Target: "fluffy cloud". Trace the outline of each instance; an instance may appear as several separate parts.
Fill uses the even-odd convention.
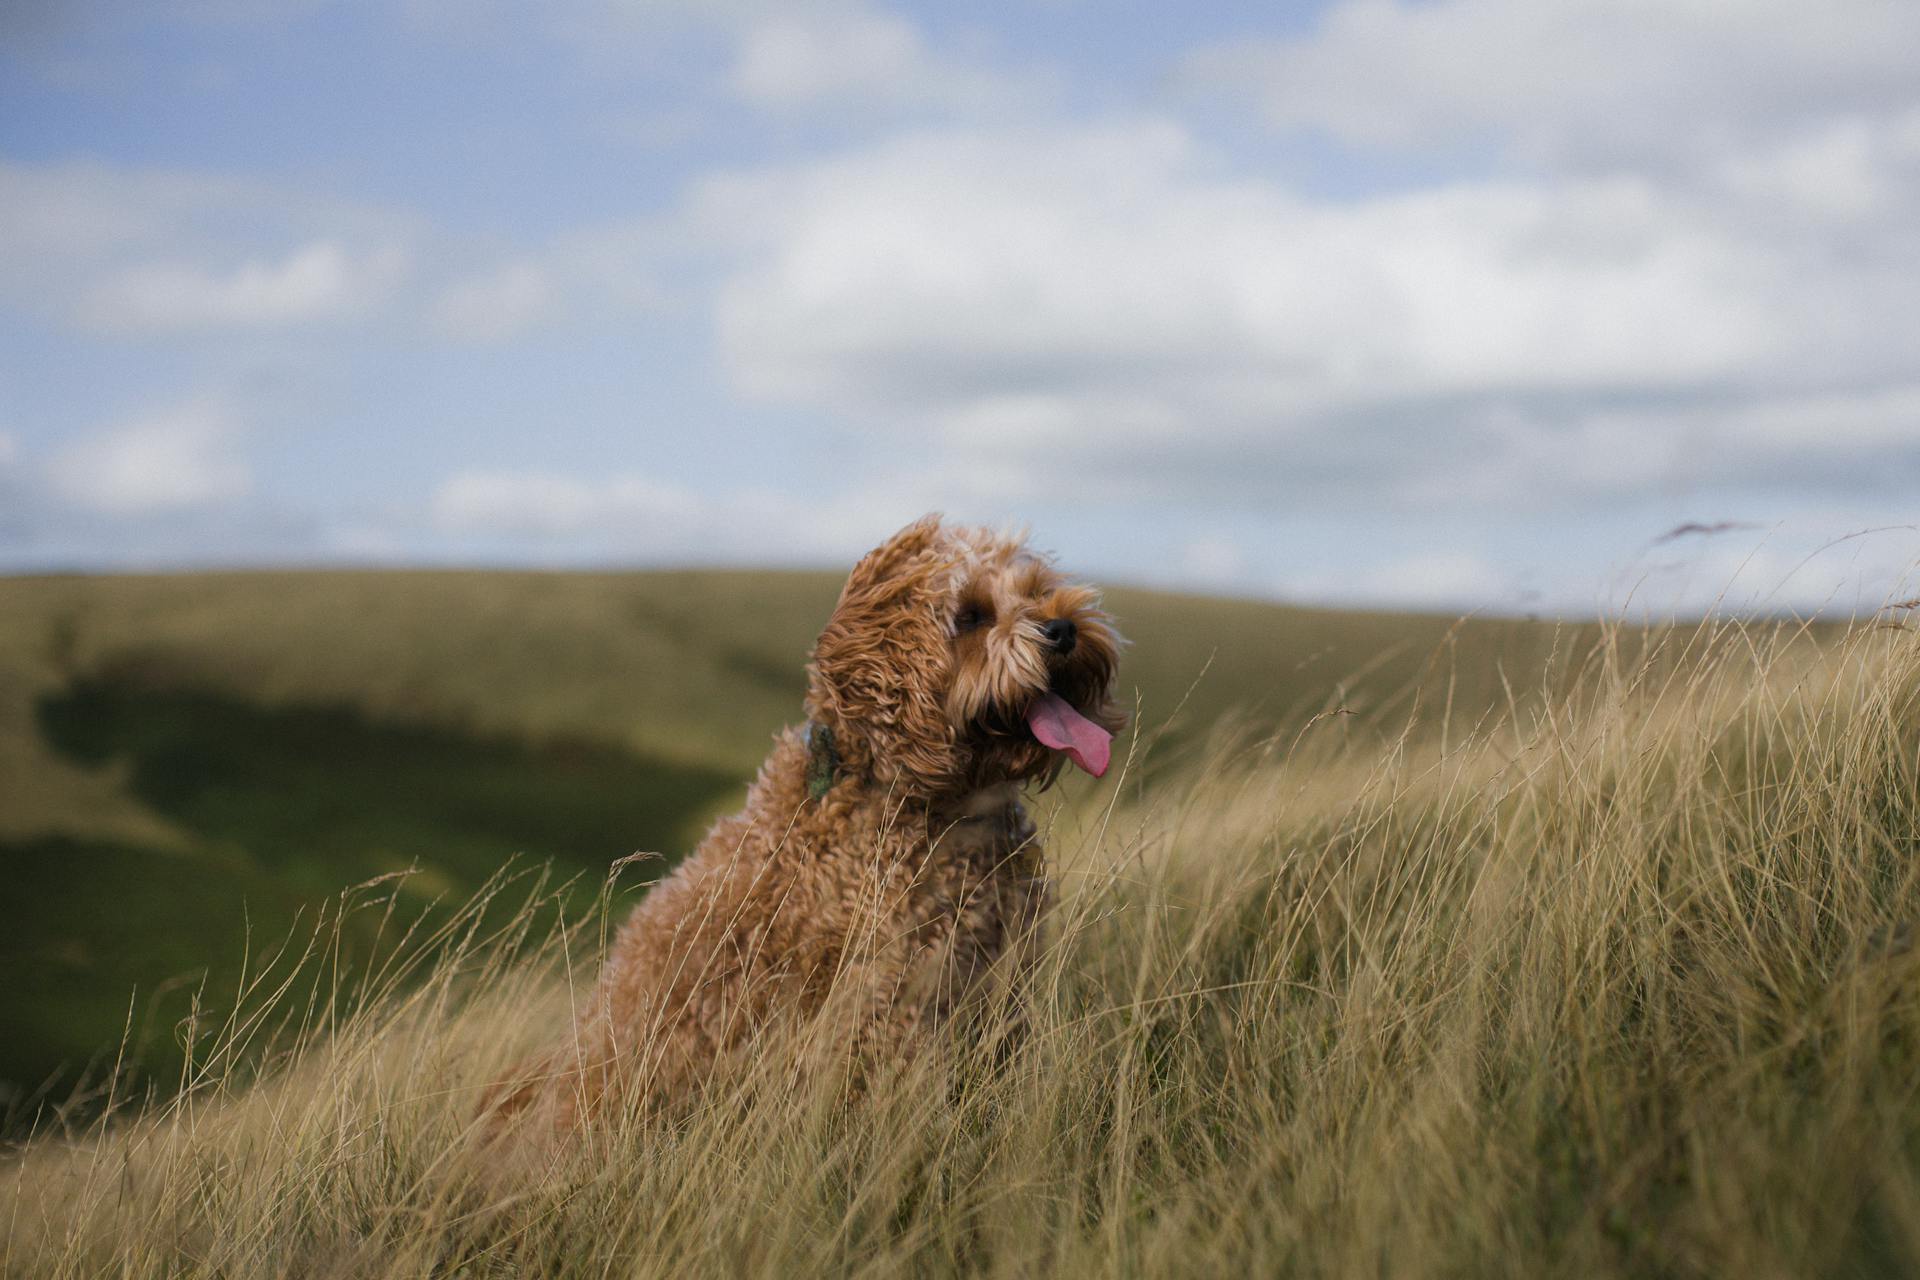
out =
[[[524,260],[512,262],[454,282],[435,299],[429,311],[435,330],[457,341],[479,344],[501,344],[528,331],[554,312],[559,293],[550,270],[538,262]]]
[[[857,488],[841,494],[811,497],[754,489],[701,492],[638,474],[618,474],[591,479],[546,472],[471,470],[448,476],[431,498],[431,520],[436,529],[467,548],[504,544],[545,549],[562,558],[622,559],[643,562],[836,562],[863,551],[879,537],[925,512],[911,485]]]
[[[251,487],[251,470],[239,449],[241,427],[230,411],[216,400],[197,400],[107,428],[59,450],[46,468],[50,489],[68,504],[110,516],[143,516],[208,506],[244,496]]]
[[[1527,0],[1338,0],[1308,33],[1283,39],[1241,41],[1194,53],[1184,63],[1188,82],[1237,90],[1254,98],[1277,127],[1321,129],[1347,142],[1378,145],[1491,144],[1520,156],[1562,163],[1640,166],[1657,157],[1687,163],[1804,130],[1810,122],[1883,113],[1917,101],[1912,51],[1920,46],[1920,8],[1874,0],[1840,0],[1812,6],[1793,0],[1671,0],[1667,3],[1567,0],[1545,5]]]
[[[323,240],[300,247],[280,261],[253,259],[228,269],[214,269],[192,262],[166,261],[139,264],[114,273],[99,282],[80,303],[79,316],[98,329],[166,333],[204,329],[278,327],[347,315],[378,300],[405,269],[405,255],[391,247],[355,257],[338,243]]]
[[[250,408],[224,395],[207,394],[118,418],[50,446],[25,435],[10,458],[0,458],[0,569],[36,571],[107,567],[141,569],[295,561],[329,557],[325,523],[304,507],[256,494],[251,459]]]
[[[120,169],[88,164],[36,167],[0,164],[0,303],[99,333],[189,333],[273,328],[360,315],[392,298],[406,278],[424,229],[416,218],[220,175]]]
[[[441,527],[456,534],[477,532],[555,538],[615,530],[627,532],[640,525],[668,528],[686,522],[699,506],[691,493],[633,476],[616,477],[595,483],[553,473],[497,471],[465,471],[451,476],[437,489],[432,500],[433,519]]]
[[[708,185],[692,215],[742,236],[741,258],[716,307],[720,340],[738,385],[749,396],[930,434],[950,448],[1025,460],[1122,498],[1177,490],[1253,501],[1342,500],[1349,492],[1456,503],[1513,502],[1599,501],[1677,476],[1704,484],[1798,483],[1832,463],[1835,429],[1853,437],[1843,470],[1858,476],[1865,450],[1892,451],[1899,475],[1920,463],[1911,318],[1920,267],[1909,230],[1835,230],[1629,176],[1469,182],[1356,201],[1306,200],[1274,184],[1234,175],[1172,125],[1150,121],[1095,130],[926,132],[814,165]]]
[[[1219,535],[1208,535],[1188,540],[1181,548],[1173,563],[1174,581],[1203,588],[1232,590],[1246,585],[1249,573],[1249,559],[1243,546],[1232,538]]]
[[[537,14],[533,29],[572,47],[591,67],[631,73],[636,64],[646,64],[661,79],[687,74],[697,98],[711,90],[765,112],[864,127],[918,115],[1005,116],[1049,100],[1058,88],[1056,74],[1014,66],[977,26],[937,40],[886,0],[565,0],[529,10],[506,2],[489,25],[496,30]],[[414,13],[442,32],[471,31],[475,0],[409,0]],[[719,54],[718,74],[709,81],[704,73],[713,54]],[[669,135],[684,127],[668,117]]]
[[[17,271],[37,259],[63,259],[149,244],[174,234],[211,209],[248,207],[259,199],[259,192],[252,184],[231,178],[157,171],[132,171],[87,162],[41,167],[0,162],[0,267]]]
[[[934,53],[917,26],[895,15],[862,8],[796,6],[767,12],[744,26],[728,83],[734,94],[759,106],[783,110],[851,109],[944,110],[968,114],[1003,112],[1036,97],[1038,84],[991,67]]]
[[[1331,604],[1439,609],[1469,609],[1490,601],[1511,607],[1516,591],[1510,575],[1477,554],[1455,550],[1436,550],[1391,559],[1357,568],[1294,575],[1284,580],[1280,587],[1290,597]]]

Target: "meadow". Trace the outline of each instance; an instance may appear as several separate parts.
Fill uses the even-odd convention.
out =
[[[200,985],[172,1032],[181,1057],[165,1089],[116,1072],[0,1166],[6,1275],[1717,1275],[1907,1275],[1920,1263],[1920,700],[1920,649],[1896,618],[1817,632],[1777,622],[1635,629],[1323,613],[1115,591],[1139,718],[1107,783],[1068,782],[1039,802],[1063,895],[1022,1044],[1007,1058],[956,1039],[856,1095],[830,1069],[795,1077],[794,1061],[834,1049],[789,1038],[710,1086],[691,1114],[607,1122],[561,1164],[503,1181],[473,1144],[477,1092],[555,1030],[648,864],[612,866],[647,834],[669,844],[733,799],[767,732],[795,712],[799,656],[832,597],[826,578],[720,575],[353,575],[11,582],[0,631],[8,768],[10,848],[123,849],[145,877],[120,888],[82,857],[52,858],[13,924],[169,930],[157,886],[172,873],[268,880],[305,905],[337,862],[327,906]],[[590,804],[663,761],[692,778],[629,811]],[[179,926],[159,960],[223,945],[209,915]],[[462,780],[505,795],[482,821],[456,797]]]
[[[614,861],[641,850],[661,856],[654,871],[689,848],[712,817],[736,807],[775,730],[800,719],[806,654],[837,593],[841,575],[743,572],[551,573],[404,572],[55,577],[0,579],[0,849],[13,891],[0,896],[0,964],[33,980],[0,986],[0,1133],[97,1106],[110,1068],[166,1089],[184,1063],[180,1026],[196,1006],[232,1003],[249,957],[311,926],[314,912],[345,887],[405,870],[400,919],[462,903],[513,860],[576,882],[566,906],[586,910]],[[1452,619],[1321,612],[1121,590],[1111,598],[1134,640],[1124,679],[1148,716],[1166,720],[1185,697],[1171,733],[1192,740],[1230,712],[1266,724],[1340,700],[1367,710],[1403,699],[1455,633]],[[1503,661],[1535,662],[1550,629],[1494,620],[1464,624],[1470,697],[1486,699]],[[376,929],[356,920],[339,939],[351,972],[380,950]]]

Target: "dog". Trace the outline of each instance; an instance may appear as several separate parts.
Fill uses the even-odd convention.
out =
[[[946,523],[932,514],[904,528],[854,567],[807,664],[806,724],[780,732],[739,813],[718,821],[687,860],[648,893],[615,936],[592,996],[576,1018],[571,1043],[495,1090],[486,1107],[550,1137],[606,1110],[683,1099],[776,1022],[826,1024],[830,1042],[860,1074],[899,1060],[988,989],[1013,991],[1034,960],[1051,893],[1021,787],[1052,782],[1067,761],[1098,778],[1109,766],[1112,738],[1126,723],[1112,693],[1122,640],[1093,588],[1068,581],[1022,538]]]

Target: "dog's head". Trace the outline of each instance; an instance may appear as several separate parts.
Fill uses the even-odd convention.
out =
[[[1121,642],[1093,589],[1068,581],[1023,541],[976,528],[947,526],[931,515],[905,528],[856,564],[809,663],[808,714],[829,730],[843,769],[907,793],[939,798],[1006,781],[1052,780],[1066,759],[1097,776],[1107,769],[1111,736],[1125,725],[1111,692]]]

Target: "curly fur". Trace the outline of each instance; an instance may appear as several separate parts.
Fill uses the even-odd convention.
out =
[[[571,1044],[497,1090],[489,1105],[500,1118],[524,1111],[540,1132],[563,1132],[607,1104],[642,1105],[679,1099],[775,1020],[834,1020],[828,1030],[861,1070],[903,1053],[990,981],[1012,983],[1029,963],[1050,896],[1041,851],[1020,799],[1021,783],[1053,780],[1061,760],[1027,731],[1021,712],[1049,689],[1111,731],[1125,722],[1110,696],[1120,642],[1093,589],[1068,582],[1023,540],[927,517],[905,528],[856,564],[812,653],[805,706],[811,725],[782,731],[739,812],[718,822],[686,862],[647,895],[616,936],[591,1000],[577,1019]],[[809,734],[829,734],[838,763],[823,794],[809,794]],[[1079,637],[1069,653],[1057,653],[1041,629],[1054,619],[1071,619]]]

